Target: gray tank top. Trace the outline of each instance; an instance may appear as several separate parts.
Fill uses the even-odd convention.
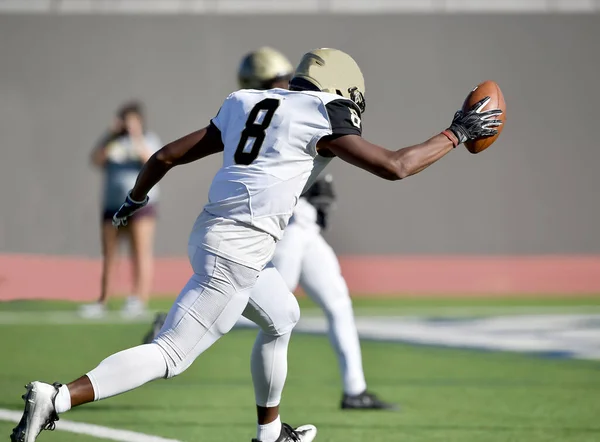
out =
[[[136,154],[129,136],[122,136],[110,142],[106,148],[107,160],[104,166],[104,178],[103,205],[105,210],[117,210],[123,202],[128,192],[134,185],[138,175],[143,165],[142,161]],[[162,147],[159,139],[154,133],[146,133],[144,137],[147,146],[153,154]],[[149,203],[152,204],[158,202],[159,190],[157,185],[148,194],[150,199]]]

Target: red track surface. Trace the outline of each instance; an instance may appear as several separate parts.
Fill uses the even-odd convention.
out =
[[[519,257],[445,257],[357,256],[341,257],[342,269],[352,293],[384,296],[401,294],[447,296],[566,295],[600,295],[600,256],[541,256]],[[90,301],[97,297],[100,277],[100,261],[96,259],[29,255],[0,255],[0,300],[27,299],[62,299]],[[186,258],[161,258],[156,261],[155,293],[177,293],[187,280],[191,271]],[[129,266],[125,263],[119,268],[116,292],[125,293],[130,291]]]

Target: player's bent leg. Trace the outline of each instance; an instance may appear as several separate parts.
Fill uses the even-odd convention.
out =
[[[300,318],[300,309],[297,301],[295,297],[288,288],[286,283],[273,263],[269,263],[260,273],[250,293],[248,304],[243,312],[243,316],[257,324],[264,333],[274,336],[280,336],[291,333]]]
[[[389,409],[395,407],[380,400],[373,394],[368,392],[363,369],[359,337],[355,322],[351,299],[346,283],[341,273],[339,262],[333,250],[319,233],[312,238],[304,256],[300,282],[301,286],[311,298],[323,309],[328,321],[328,333],[331,344],[336,352],[342,378],[344,393],[341,405],[343,409]]]
[[[164,354],[157,344],[147,344],[131,348],[112,355],[103,360],[98,366],[86,374],[93,389],[94,396],[92,400],[96,401],[117,395],[139,387],[153,380],[164,378],[167,373],[167,366]],[[84,392],[77,393],[69,384],[70,396],[81,396]],[[79,405],[84,402],[77,400],[72,402],[72,406]],[[59,410],[63,412],[68,410]]]
[[[270,263],[260,274],[250,296],[248,304],[243,312],[243,316],[256,323],[260,328],[252,353],[251,364],[251,370],[255,389],[256,403],[263,407],[272,407],[279,404],[287,373],[287,350],[292,330],[300,318],[300,310],[296,299],[288,289],[285,283],[275,268]]]
[[[138,346],[115,354],[107,358],[86,375],[68,385],[57,386],[36,382],[30,384],[24,398],[26,402],[23,417],[11,435],[11,442],[33,442],[43,429],[52,429],[54,421],[58,419],[58,414],[78,405],[116,395],[138,387],[154,379],[174,376],[184,371],[201,353],[232,328],[248,302],[250,288],[254,285],[259,272],[218,257],[201,249],[194,249],[191,261],[195,272],[180,294],[170,312],[161,332],[154,343]]]
[[[183,372],[202,353],[222,336],[229,332],[241,315],[248,302],[250,291],[257,280],[258,271],[217,256],[198,247],[190,246],[190,260],[195,273],[179,296],[168,314],[163,327],[154,341],[163,351],[166,356],[168,370],[167,377],[173,377]]]
[[[252,351],[251,362],[251,370],[257,406],[258,421],[256,442],[311,442],[316,436],[317,429],[310,424],[294,429],[280,420],[279,406],[287,374],[287,352],[292,330],[298,321],[301,313],[298,304],[281,276],[270,263],[261,273],[251,293],[250,299],[243,315],[261,327]]]

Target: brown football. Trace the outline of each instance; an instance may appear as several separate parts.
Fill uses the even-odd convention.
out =
[[[490,101],[483,110],[501,109],[503,114],[495,118],[503,121],[503,124],[497,128],[498,132],[495,136],[481,138],[474,140],[467,141],[465,145],[468,151],[474,154],[478,153],[486,149],[494,143],[504,128],[506,117],[506,104],[502,93],[497,83],[493,81],[489,80],[480,84],[469,94],[464,103],[462,110],[467,111],[475,104],[487,96],[491,97]]]

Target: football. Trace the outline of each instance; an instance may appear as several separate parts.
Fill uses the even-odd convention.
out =
[[[504,113],[496,118],[504,123],[497,128],[498,133],[493,136],[467,141],[465,145],[468,151],[474,154],[478,153],[486,149],[496,141],[503,129],[506,118],[506,105],[504,97],[497,83],[489,80],[478,85],[467,97],[463,105],[462,110],[467,111],[475,104],[487,96],[491,97],[490,101],[483,110],[501,109]]]

